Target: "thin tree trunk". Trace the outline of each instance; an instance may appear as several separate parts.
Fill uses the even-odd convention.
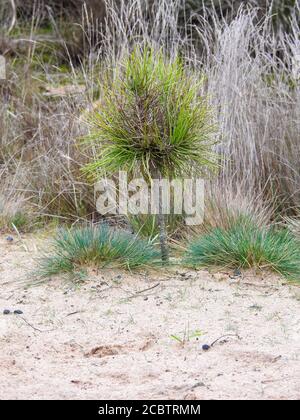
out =
[[[163,213],[163,201],[162,192],[160,188],[159,190],[159,206],[157,218],[158,228],[159,226],[160,239],[161,255],[163,263],[167,264],[169,261],[169,252],[167,240],[167,235],[165,219],[166,219],[164,214]],[[161,174],[159,170],[155,170],[153,174],[155,179],[157,179],[161,180],[162,178]]]
[[[160,234],[160,239],[161,255],[163,263],[168,263],[169,261],[169,253],[167,241],[167,237],[165,219],[165,215],[161,213],[161,209],[159,213],[157,216],[158,223]],[[160,199],[159,207],[161,208],[161,201]]]

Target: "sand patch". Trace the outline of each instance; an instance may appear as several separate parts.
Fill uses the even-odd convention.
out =
[[[243,273],[242,278],[232,278],[232,272],[215,273],[177,269],[162,272],[150,272],[146,270],[134,274],[112,270],[91,272],[84,283],[75,285],[60,278],[48,282],[37,287],[28,288],[28,275],[34,266],[34,260],[44,239],[28,236],[22,242],[6,243],[4,237],[0,241],[0,398],[17,399],[145,399],[300,399],[300,311],[299,286],[288,284],[280,278],[263,273]],[[210,344],[223,335],[229,336],[219,341],[208,351],[202,351],[203,344]],[[3,315],[3,309],[22,310],[22,315]]]

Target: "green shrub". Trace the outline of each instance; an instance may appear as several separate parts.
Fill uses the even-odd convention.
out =
[[[185,176],[193,170],[217,168],[216,155],[212,152],[213,136],[215,129],[212,123],[212,116],[206,100],[200,96],[200,79],[187,70],[179,56],[171,58],[159,51],[145,47],[136,47],[117,69],[114,78],[108,77],[102,87],[103,95],[96,110],[89,114],[88,118],[91,128],[91,133],[86,139],[96,149],[96,159],[83,169],[94,178],[103,173],[114,173],[121,169],[129,172],[142,174],[147,180],[164,177]],[[160,230],[160,236],[162,259],[168,262],[168,254],[165,225],[166,221],[164,215],[159,214],[157,220]]]
[[[126,231],[115,230],[105,225],[98,226],[91,226],[69,230],[65,229],[60,230],[53,243],[52,252],[41,259],[39,269],[37,275],[42,278],[46,278],[61,273],[75,273],[80,268],[88,265],[102,267],[113,265],[129,269],[155,264],[160,254],[149,241],[142,240]]]
[[[143,174],[153,175],[153,170],[159,171],[163,176],[189,173],[192,167],[216,167],[216,155],[212,153],[213,136],[216,128],[212,125],[212,116],[206,100],[199,95],[201,81],[186,69],[179,57],[171,59],[160,52],[156,52],[148,48],[141,49],[136,48],[133,53],[126,58],[116,72],[116,76],[113,80],[108,76],[102,87],[103,96],[96,110],[87,116],[93,133],[87,138],[97,150],[98,154],[95,161],[86,166],[85,170],[95,177],[99,173],[113,173],[121,168],[130,172],[134,170],[141,170]]]
[[[286,230],[276,230],[273,228],[259,228],[250,220],[245,219],[238,222],[227,230],[219,228],[214,229],[209,233],[200,237],[189,246],[185,259],[185,263],[192,266],[213,266],[246,268],[255,267],[272,270],[290,279],[296,280],[300,280],[300,243],[290,231]]]

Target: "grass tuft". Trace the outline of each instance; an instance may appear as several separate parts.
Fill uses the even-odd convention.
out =
[[[159,251],[148,241],[140,239],[136,236],[125,231],[115,230],[106,225],[100,225],[98,226],[89,226],[70,230],[64,229],[60,230],[54,240],[51,253],[40,260],[38,273],[37,274],[39,278],[47,278],[62,273],[67,273],[72,274],[78,272],[83,267],[88,265],[100,267],[110,266],[114,266],[131,269],[147,265],[152,265],[156,263],[160,255]]]
[[[216,228],[209,233],[202,236],[189,245],[185,258],[185,262],[189,265],[196,267],[207,266],[211,266],[247,268],[255,267],[263,269],[269,269],[278,273],[291,280],[300,280],[300,243],[291,232],[285,229],[281,230],[276,230],[273,228],[261,228],[254,224],[251,220],[246,219],[242,219],[228,229]]]

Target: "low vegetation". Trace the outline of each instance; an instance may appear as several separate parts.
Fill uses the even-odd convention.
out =
[[[40,260],[37,275],[40,278],[49,278],[58,274],[67,273],[73,275],[79,272],[86,266],[92,266],[100,268],[113,266],[128,269],[132,269],[157,263],[159,253],[151,242],[137,238],[136,236],[128,232],[114,229],[104,224],[96,226],[89,226],[69,230],[65,229],[60,230],[54,240],[52,246],[52,251]]]
[[[91,134],[84,139],[92,144],[96,153],[95,161],[85,166],[85,170],[95,178],[98,175],[113,174],[120,170],[125,170],[129,174],[140,174],[150,183],[152,179],[170,178],[178,176],[188,176],[193,169],[195,174],[217,166],[216,157],[212,150],[215,130],[212,121],[212,115],[205,98],[200,95],[201,79],[187,69],[178,54],[172,58],[162,51],[157,52],[146,45],[136,49],[122,60],[113,76],[107,78],[107,82],[103,84],[103,96],[96,109],[87,116],[91,128]],[[166,235],[166,217],[161,213],[163,205],[160,201],[157,219],[160,232],[162,259],[167,262],[168,254]]]
[[[213,1],[175,0],[97,0],[59,1],[3,0],[0,6],[0,54],[5,55],[7,79],[0,82],[0,230],[24,232],[49,224],[98,223],[100,218],[95,207],[94,185],[82,170],[86,167],[94,179],[102,170],[112,177],[120,166],[135,173],[151,171],[151,175],[185,175],[186,171],[213,166],[211,156],[220,156],[221,165],[217,174],[207,170],[204,223],[197,229],[198,240],[189,247],[189,256],[194,264],[248,267],[253,266],[268,267],[286,276],[296,278],[298,250],[300,201],[300,177],[299,118],[300,84],[299,2],[294,0]],[[190,237],[191,233],[180,215],[168,215],[158,223],[154,216],[130,215],[124,223],[145,240],[161,237],[161,244]],[[77,262],[71,258],[73,246],[70,239],[70,256],[62,261],[57,250],[53,271],[77,270]],[[118,262],[130,267],[135,265],[132,260],[127,264],[128,252],[122,260],[120,251]],[[252,219],[250,226],[238,223],[241,215]],[[80,147],[80,139],[90,139],[89,147]],[[64,234],[66,239],[75,232],[66,229]],[[166,261],[168,250],[162,246],[163,256]],[[284,229],[266,228],[275,225]]]
[[[291,280],[300,280],[300,243],[290,231],[286,229],[278,230],[274,228],[260,228],[249,219],[243,219],[227,229],[217,228],[197,239],[189,245],[185,259],[185,263],[194,267],[201,267],[216,266],[224,268],[247,268],[256,267],[262,269],[272,270],[277,273]]]

